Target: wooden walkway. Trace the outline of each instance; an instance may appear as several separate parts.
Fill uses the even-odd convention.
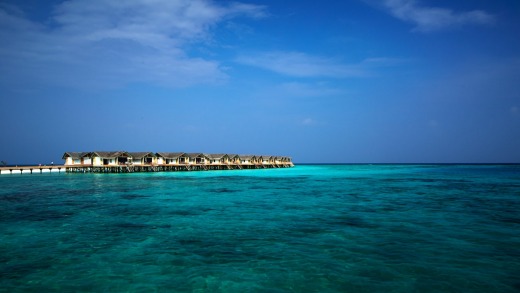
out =
[[[66,172],[66,170],[67,166],[63,165],[54,165],[52,166],[16,166],[0,167],[0,174],[22,174],[26,173],[33,174],[40,174],[54,172]]]
[[[83,165],[65,165],[43,166],[18,166],[0,167],[0,174],[40,174],[53,172],[80,173],[124,173],[147,172],[164,172],[187,171],[199,171],[222,170],[264,169],[277,168],[289,168],[294,166],[294,164],[289,162],[284,163],[254,164],[196,164],[167,164],[159,165],[155,164],[143,165],[105,165],[101,166]]]

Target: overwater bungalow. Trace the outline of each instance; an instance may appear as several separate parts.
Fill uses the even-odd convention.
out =
[[[88,155],[92,162],[92,166],[112,166],[123,165],[129,162],[131,158],[130,154],[125,151],[114,151],[112,152],[92,152]]]
[[[62,159],[66,160],[65,161],[64,165],[90,165],[91,161],[90,157],[88,157],[89,153],[87,152],[65,152],[62,158]]]
[[[273,156],[267,155],[261,156],[262,159],[261,162],[263,165],[273,164],[274,163]]]
[[[229,156],[226,154],[206,154],[206,156],[209,160],[209,164],[215,165],[222,164],[228,164],[229,162]]]
[[[228,159],[230,164],[240,164],[240,156],[236,154],[228,154]]]
[[[285,164],[292,164],[292,159],[289,157],[282,157],[282,163]]]
[[[288,167],[294,166],[291,161],[291,157],[264,155],[260,156],[254,155],[220,154],[189,153],[175,152],[177,153],[132,152],[121,151],[105,152],[97,151],[95,152],[65,152],[62,158],[65,160],[65,167],[67,172],[91,172],[114,173],[143,172],[178,171],[226,170],[239,169],[275,168]]]
[[[155,153],[151,152],[130,152],[128,153],[130,157],[127,163],[129,164],[136,165],[148,165],[157,164],[157,157]]]
[[[179,152],[158,152],[160,153],[156,153],[157,160],[157,164],[161,165],[165,164],[166,165],[171,165],[184,164],[186,163],[188,158],[185,155],[185,153]]]
[[[207,164],[209,161],[209,159],[205,154],[201,153],[185,153],[188,159],[188,164],[192,165],[197,164]]]
[[[256,160],[256,156],[254,155],[239,155],[240,159],[240,164],[245,165],[249,165],[254,164]]]

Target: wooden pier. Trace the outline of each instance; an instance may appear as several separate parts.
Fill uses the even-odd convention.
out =
[[[86,165],[65,165],[43,166],[18,166],[0,167],[0,174],[39,174],[55,172],[62,173],[125,173],[150,172],[167,172],[190,171],[232,170],[255,169],[288,168],[293,167],[294,163],[260,164],[250,164],[230,163],[228,164],[156,164],[134,165],[125,164],[117,165],[104,165],[100,166]]]
[[[66,172],[66,170],[67,166],[63,165],[54,165],[50,166],[14,166],[0,167],[0,174],[39,174],[55,172],[61,173],[62,172]]]

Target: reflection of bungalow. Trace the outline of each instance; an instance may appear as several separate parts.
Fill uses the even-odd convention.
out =
[[[91,164],[91,160],[88,152],[65,152],[62,158],[63,159],[65,160],[65,165],[89,165]]]
[[[132,164],[135,165],[150,165],[155,163],[156,161],[156,157],[154,153],[150,152],[129,152],[128,154],[130,155]]]
[[[130,156],[128,152],[121,151],[118,151],[114,152],[93,152],[89,153],[89,156],[92,161],[92,165],[95,166],[101,166],[105,165],[109,166],[126,164],[126,163],[130,161]]]
[[[227,164],[229,161],[229,156],[226,154],[206,154],[206,156],[209,160],[209,164]]]
[[[256,156],[252,155],[240,155],[240,163],[245,165],[252,164],[256,161]]]
[[[185,156],[187,156],[189,165],[190,164],[207,164],[209,160],[209,158],[205,155],[201,153],[186,153]]]
[[[187,157],[181,152],[174,152],[176,153],[168,152],[159,152],[161,153],[156,153],[157,161],[158,164],[160,165],[167,164],[165,165],[185,164],[187,160]]]

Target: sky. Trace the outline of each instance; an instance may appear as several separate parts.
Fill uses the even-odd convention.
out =
[[[131,151],[263,154],[291,156],[295,163],[520,163],[520,0],[407,0],[289,1],[131,0],[127,1],[99,0],[42,1],[38,0],[0,0],[0,160],[13,164],[60,163],[64,151]]]

